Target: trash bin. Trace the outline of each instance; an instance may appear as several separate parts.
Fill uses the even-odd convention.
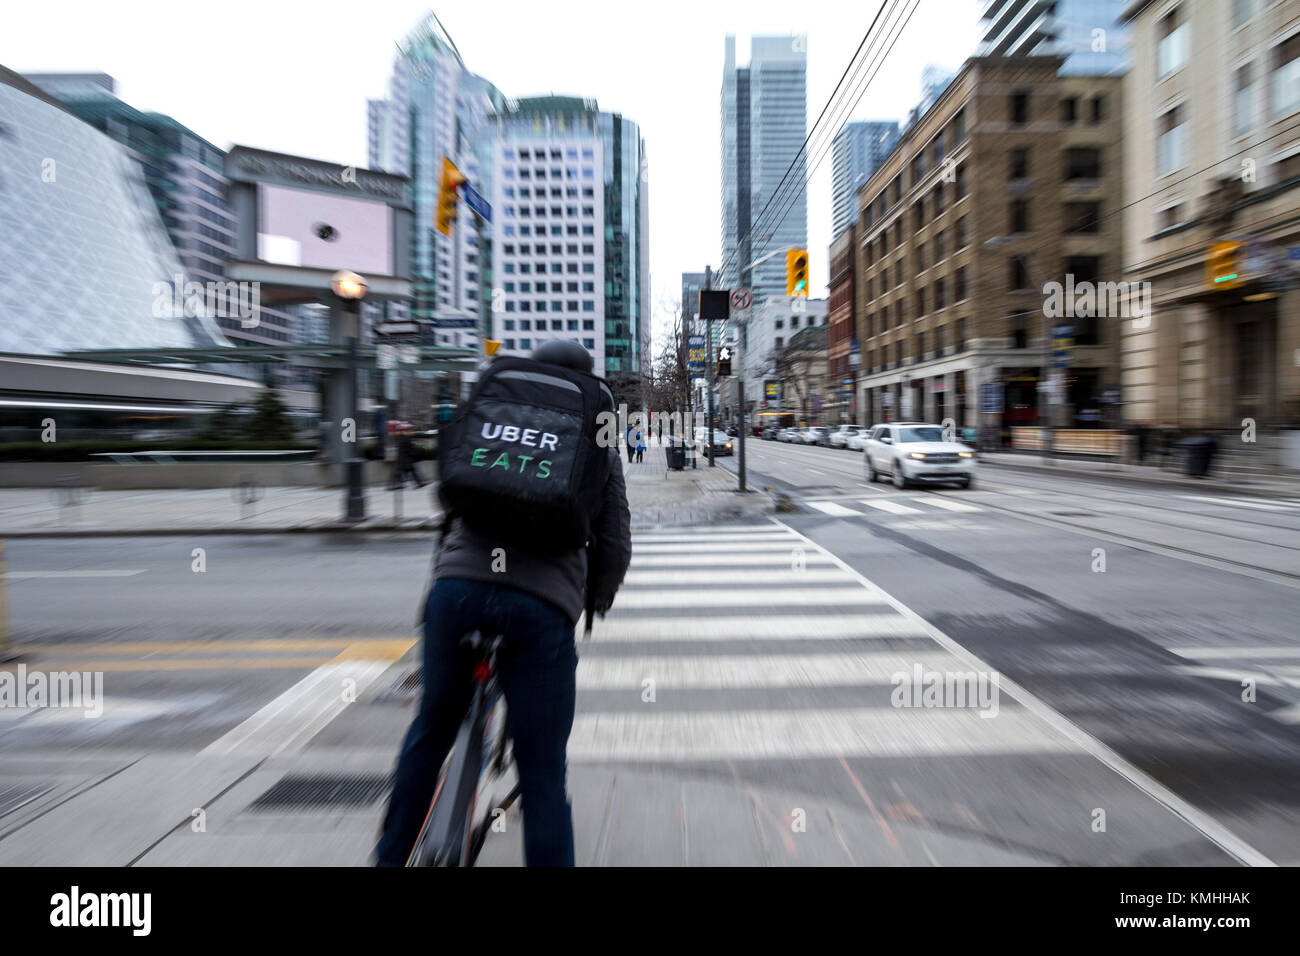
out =
[[[667,461],[669,470],[683,470],[686,464],[685,453],[685,449],[682,445],[674,444],[667,449]]]
[[[1214,448],[1214,439],[1208,436],[1197,436],[1183,440],[1180,446],[1183,454],[1184,474],[1193,477],[1205,477],[1208,472]]]

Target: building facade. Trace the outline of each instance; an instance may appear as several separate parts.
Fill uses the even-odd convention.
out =
[[[812,414],[812,395],[817,394],[819,407],[825,395],[825,342],[810,344],[805,337],[797,357],[786,351],[794,338],[809,329],[824,329],[827,322],[828,300],[784,295],[768,297],[751,308],[745,330],[745,347],[743,353],[747,414],[756,422],[773,422],[782,415]]]
[[[1093,305],[1057,309],[1066,291],[1118,278],[1120,267],[1121,88],[1119,78],[1058,76],[1059,57],[973,57],[929,110],[903,134],[900,145],[859,193],[855,278],[861,361],[858,410],[861,421],[953,418],[959,427],[981,427],[988,442],[1007,437],[1013,426],[1038,424],[1089,427],[1114,419],[1112,399],[1118,382],[1118,321]]]
[[[504,97],[491,83],[469,71],[433,16],[429,14],[398,45],[386,97],[368,100],[368,165],[409,177],[414,220],[410,242],[413,301],[387,305],[387,318],[393,321],[416,320],[421,326],[422,345],[477,347],[491,307],[491,287],[485,276],[491,263],[473,216],[463,205],[451,236],[445,236],[434,227],[440,184],[442,157],[448,157],[482,195],[490,195],[489,116],[504,105]]]
[[[854,121],[844,125],[834,138],[832,148],[832,236],[837,237],[852,222],[856,220],[856,192],[870,177],[897,144],[900,125],[895,121]]]
[[[803,158],[791,168],[807,135],[806,77],[807,43],[805,36],[753,36],[749,64],[737,65],[735,36],[726,36],[721,103],[721,244],[723,263],[715,280],[715,288],[750,287],[755,300],[786,293],[784,257],[776,256],[750,270],[746,266],[774,249],[807,248],[807,167]]]
[[[650,330],[648,255],[648,202],[645,149],[636,124],[620,115],[600,111],[595,100],[550,96],[514,100],[493,116],[492,165],[493,331],[507,353],[525,354],[552,338],[576,339],[594,354],[597,371],[609,380],[617,395],[635,401],[643,369],[649,368]]]
[[[1300,214],[1300,2],[1180,0],[1176,2],[1132,2],[1125,15],[1133,30],[1134,63],[1126,84],[1125,280],[1150,284],[1155,311],[1150,324],[1126,323],[1122,346],[1125,418],[1141,425],[1242,430],[1248,420],[1263,428],[1300,425]],[[1222,268],[1216,269],[1210,254],[1217,243],[1233,243]]]
[[[856,223],[852,223],[832,241],[829,251],[829,289],[827,303],[827,379],[831,387],[828,420],[834,423],[851,423],[857,421],[856,383],[860,359],[860,347],[855,320],[856,282]]]
[[[977,55],[1005,56],[1034,55],[1063,56],[1061,72],[1068,75],[1120,75],[1127,69],[1130,56],[1131,32],[1122,15],[1130,0],[984,0],[980,15],[981,40],[977,48]]]

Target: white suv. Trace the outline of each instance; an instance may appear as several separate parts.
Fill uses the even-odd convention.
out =
[[[872,483],[887,473],[896,487],[902,489],[913,483],[959,483],[968,488],[975,484],[975,460],[973,451],[961,442],[945,440],[943,426],[931,424],[903,422],[875,426],[864,443],[865,480]]]

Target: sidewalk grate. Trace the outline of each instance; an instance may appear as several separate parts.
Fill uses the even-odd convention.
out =
[[[391,785],[391,775],[327,776],[287,776],[266,791],[249,806],[250,811],[281,809],[307,809],[341,807],[356,808],[369,807],[377,802],[389,792]]]
[[[11,785],[0,787],[0,818],[18,809],[54,789],[53,784],[39,784],[35,785]]]

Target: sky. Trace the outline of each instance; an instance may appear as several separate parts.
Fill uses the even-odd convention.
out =
[[[586,96],[638,123],[647,149],[652,300],[657,339],[680,298],[680,273],[720,265],[719,111],[725,34],[734,32],[743,64],[751,34],[803,34],[808,55],[808,123],[815,122],[875,16],[881,2],[732,0],[632,2],[625,0],[484,0],[456,3],[403,0],[227,0],[213,5],[164,0],[63,0],[56,4],[11,4],[0,40],[0,65],[22,72],[105,72],[117,79],[119,96],[138,109],[168,114],[221,148],[239,144],[348,164],[366,163],[366,99],[384,95],[397,43],[433,7],[471,70],[490,80],[508,97],[553,93]],[[919,97],[921,71],[930,62],[955,71],[977,45],[978,0],[920,0],[920,5],[851,113],[836,114],[853,119],[903,119]],[[830,149],[809,177],[809,242],[812,295],[825,296],[831,213]]]

